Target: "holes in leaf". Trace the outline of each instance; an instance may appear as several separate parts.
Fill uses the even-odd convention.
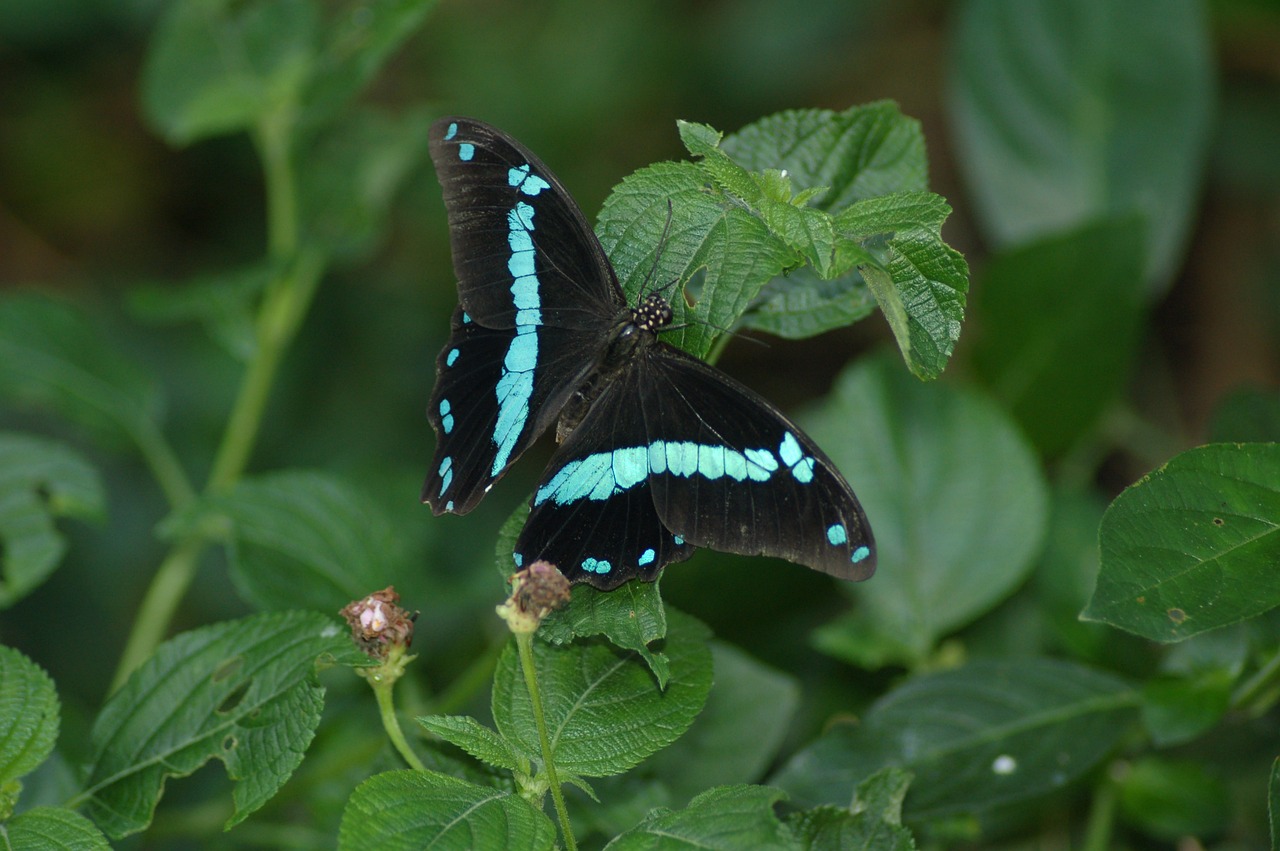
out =
[[[1167,610],[1167,615],[1172,622],[1176,624],[1182,624],[1186,619],[1186,615],[1185,611],[1179,608],[1171,608]]]
[[[229,714],[236,710],[244,699],[253,680],[249,679],[237,685],[236,688],[223,698],[216,711],[220,714]]]
[[[1212,522],[1215,526],[1220,527],[1225,526],[1225,520],[1220,517],[1215,517]]]
[[[227,680],[238,674],[242,669],[244,665],[244,660],[242,656],[238,655],[222,661],[214,670],[211,675],[212,682],[217,683]]]
[[[229,753],[235,750],[238,746],[238,740],[236,736],[229,733],[223,740],[221,744],[222,751]]]

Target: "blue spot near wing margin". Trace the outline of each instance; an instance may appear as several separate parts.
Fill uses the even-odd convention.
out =
[[[643,566],[648,565],[654,561],[656,556],[655,550],[651,548],[647,548],[638,560],[638,565]]]
[[[550,184],[538,175],[531,173],[531,168],[529,164],[525,164],[519,167],[511,167],[508,174],[509,185],[519,188],[519,191],[526,195],[535,196],[545,189],[550,189]]]
[[[446,360],[446,365],[450,367],[454,366],[459,356],[460,352],[459,348],[452,348],[448,354]]]
[[[854,563],[858,563],[866,559],[870,554],[870,549],[864,545],[858,547],[852,552],[850,560]]]
[[[452,468],[452,460],[451,456],[446,456],[442,461],[438,469],[438,473],[442,478],[442,483],[440,489],[440,495],[443,495],[450,485],[453,477]]]
[[[847,542],[847,532],[843,524],[836,523],[827,528],[827,537],[830,543],[834,546],[838,546]]]
[[[458,152],[459,158],[463,161],[469,161],[473,158],[475,151],[475,146],[469,143],[464,143],[459,146]]]
[[[456,122],[451,122],[445,135],[443,140],[447,141],[452,140],[455,136],[458,130],[458,126]]]
[[[441,417],[441,423],[444,430],[445,434],[450,434],[453,428],[454,422],[454,418],[451,413],[451,405],[447,399],[442,399],[439,406],[439,413]]]
[[[582,563],[582,569],[586,571],[603,575],[608,573],[612,570],[612,566],[609,561],[592,557],[588,557]]]

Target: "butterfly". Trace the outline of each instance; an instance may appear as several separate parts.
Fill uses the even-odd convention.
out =
[[[674,319],[669,301],[653,292],[632,308],[599,241],[569,192],[540,160],[510,135],[477,120],[451,116],[435,122],[429,133],[429,149],[443,191],[460,302],[452,317],[450,338],[437,359],[437,381],[427,412],[438,442],[421,497],[436,513],[468,513],[533,441],[555,424],[559,444],[532,497],[530,513],[513,549],[516,567],[541,559],[554,563],[569,580],[608,591],[634,578],[652,582],[665,565],[687,559],[698,546],[734,553],[777,556],[844,579],[863,580],[875,572],[875,543],[862,507],[838,469],[804,432],[770,403],[726,374],[658,338]]]

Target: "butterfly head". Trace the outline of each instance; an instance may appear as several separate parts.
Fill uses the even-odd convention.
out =
[[[668,301],[659,294],[654,293],[647,296],[641,304],[633,310],[633,324],[641,330],[656,334],[671,324],[673,320],[673,311]]]

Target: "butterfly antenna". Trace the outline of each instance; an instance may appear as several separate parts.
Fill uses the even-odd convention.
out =
[[[644,300],[649,291],[649,286],[656,274],[669,237],[673,218],[673,206],[671,200],[667,198],[667,210],[663,230],[656,248],[652,266],[646,275],[639,291],[640,301]],[[674,280],[662,287],[658,292],[664,292],[674,286],[678,282]]]

